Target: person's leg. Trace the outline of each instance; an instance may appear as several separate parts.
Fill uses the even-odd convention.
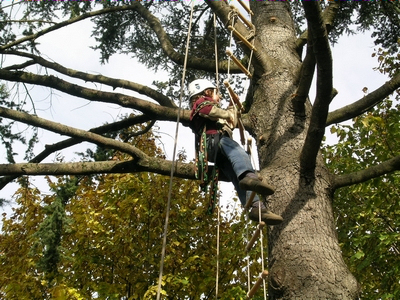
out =
[[[263,195],[270,195],[274,193],[274,188],[269,185],[265,183],[260,181],[256,175],[251,163],[250,157],[246,152],[237,142],[226,136],[223,136],[220,140],[220,150],[222,155],[229,161],[236,176],[239,181],[238,186],[243,190],[249,190],[254,191]]]
[[[217,157],[217,165],[220,170],[229,181],[233,184],[238,195],[238,197],[243,207],[246,205],[246,190],[243,190],[239,185],[239,180],[234,170],[230,161],[221,153],[219,153]]]
[[[229,137],[224,136],[220,140],[219,144],[220,148],[217,158],[217,165],[223,173],[233,184],[238,194],[239,200],[244,208],[252,192],[253,191],[265,195],[269,195],[273,193],[273,188],[262,182],[258,179],[252,166],[251,161],[249,156],[240,145]],[[269,225],[275,225],[281,223],[283,218],[267,210],[264,204],[256,193],[252,202],[249,218],[254,221],[259,221],[260,217],[262,221]]]
[[[265,222],[268,225],[275,225],[279,224],[283,221],[282,217],[271,212],[267,210],[264,204],[260,199],[258,194],[255,195],[250,206],[250,210],[248,213],[249,219],[256,222],[259,222],[261,216],[261,221]],[[240,187],[238,178],[237,178],[229,161],[222,155],[217,157],[217,159],[219,168],[226,178],[231,181],[234,185],[243,208],[246,206],[247,202],[251,197],[252,191],[246,191]]]
[[[249,156],[241,146],[235,141],[227,136],[222,136],[219,143],[220,149],[222,154],[230,163],[235,174],[237,178],[239,178],[247,172],[255,173]]]

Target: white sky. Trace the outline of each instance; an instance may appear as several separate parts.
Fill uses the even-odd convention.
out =
[[[164,74],[160,73],[154,74],[125,55],[113,55],[107,65],[99,65],[99,53],[87,48],[95,43],[90,37],[90,23],[85,21],[54,32],[37,39],[45,59],[57,61],[67,67],[81,71],[129,80],[145,85],[150,85],[154,79],[162,79]],[[365,94],[361,90],[366,86],[371,92],[389,79],[372,68],[377,65],[377,59],[370,57],[374,50],[373,42],[369,35],[360,34],[355,36],[341,38],[338,44],[332,48],[334,63],[334,86],[339,92],[331,105],[331,110],[341,107],[359,99]],[[81,129],[89,129],[115,120],[118,115],[127,113],[129,110],[119,108],[115,105],[92,102],[80,99],[55,91],[53,96],[49,99],[49,89],[42,87],[35,87],[30,91],[35,101],[39,101],[37,105],[38,114],[44,118]],[[189,159],[193,158],[194,152],[193,148],[194,140],[193,135],[188,128],[180,126],[177,144],[177,150],[186,149]],[[163,124],[160,130],[163,134],[165,150],[168,159],[172,158],[176,125],[172,123]],[[41,131],[40,141],[36,149],[36,153],[40,152],[46,144],[51,144],[67,138]],[[233,187],[230,183],[223,183],[222,187],[224,195],[222,202],[236,196]],[[71,160],[74,151],[83,151],[90,145],[85,143],[61,153],[65,156],[67,160]],[[16,188],[16,184],[9,184],[0,193],[1,198],[10,199]],[[5,159],[4,149],[0,147],[0,163],[6,163]],[[35,184],[41,187],[41,177],[31,177]],[[89,87],[105,90],[103,86],[88,83]],[[0,209],[0,212],[9,212],[11,206],[7,205]],[[53,155],[45,161],[50,162],[54,160],[57,155]],[[3,64],[8,65],[15,63],[7,59]],[[235,139],[239,141],[238,134]],[[122,92],[121,88],[117,91]]]

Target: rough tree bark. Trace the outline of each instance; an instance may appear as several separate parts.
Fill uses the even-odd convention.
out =
[[[316,117],[327,116],[327,110],[320,109],[319,116],[313,116],[310,102],[308,100],[297,106],[296,95],[301,77],[301,61],[296,49],[296,40],[292,17],[290,13],[289,4],[280,2],[267,2],[251,1],[252,9],[255,13],[252,21],[257,29],[256,38],[258,42],[259,52],[266,53],[268,57],[261,57],[266,67],[262,71],[258,68],[252,83],[253,87],[252,104],[247,116],[247,128],[254,136],[258,142],[258,152],[261,176],[276,187],[276,193],[267,199],[268,207],[273,211],[283,216],[284,220],[283,224],[269,228],[268,238],[269,244],[269,291],[270,299],[356,299],[358,295],[358,284],[343,261],[336,234],[331,204],[333,196],[332,178],[325,168],[323,161],[319,153],[315,162],[302,152],[309,142],[319,145],[323,134],[323,128],[315,124],[309,125]],[[314,103],[328,101],[326,97],[332,94],[332,74],[327,61],[318,71],[320,76],[329,76],[325,81],[325,86],[320,86],[320,94]]]

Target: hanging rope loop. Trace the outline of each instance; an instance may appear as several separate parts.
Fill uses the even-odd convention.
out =
[[[182,101],[184,88],[184,84],[186,75],[186,68],[187,62],[188,52],[190,41],[190,37],[192,22],[194,6],[194,1],[192,1],[191,7],[191,11],[189,21],[189,26],[188,30],[186,48],[184,64],[182,77],[180,94],[178,111],[176,125],[173,154],[171,168],[168,197],[167,204],[166,215],[164,229],[162,251],[161,256],[160,269],[157,292],[157,300],[160,300],[161,295],[162,283],[163,271],[165,256],[166,246],[168,227],[170,208],[171,204],[172,188],[174,172],[175,160],[177,144],[179,128],[180,117],[182,106]]]

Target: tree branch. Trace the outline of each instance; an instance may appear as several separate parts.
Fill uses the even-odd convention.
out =
[[[25,42],[34,40],[43,35],[61,28],[83,20],[89,18],[100,15],[114,12],[119,11],[132,10],[132,5],[126,5],[124,6],[115,6],[109,7],[96,11],[85,13],[77,17],[61,22],[42,30],[36,33],[22,38],[5,45],[0,46],[0,51],[8,49]]]
[[[25,63],[10,65],[12,66],[5,67],[2,69],[9,70],[20,70],[35,64],[36,63],[32,60],[31,60],[24,62]]]
[[[99,134],[117,131],[124,128],[145,122],[150,121],[146,116],[140,115],[142,116],[131,116],[126,119],[116,122],[108,124],[95,128],[88,130],[91,132]],[[45,149],[40,153],[28,162],[30,163],[39,163],[53,153],[80,143],[82,142],[82,139],[70,138],[51,145],[45,145]],[[0,190],[6,186],[9,183],[19,176],[15,175],[13,176],[7,176],[0,178]]]
[[[176,121],[177,118],[178,108],[164,107],[139,98],[122,94],[109,92],[100,91],[83,87],[66,81],[51,75],[50,76],[36,75],[31,73],[20,71],[11,71],[0,69],[0,79],[8,80],[9,81],[22,82],[54,88],[67,94],[94,101],[117,104],[121,106],[138,110],[150,117],[148,118],[169,121]],[[181,122],[188,125],[190,112],[186,110],[181,110]]]
[[[365,96],[352,104],[348,105],[336,110],[329,113],[327,119],[326,126],[328,126],[335,123],[339,123],[344,121],[349,120],[367,111],[382,101],[400,87],[400,73],[393,78],[374,91]]]
[[[167,34],[163,28],[158,18],[153,15],[139,2],[135,2],[134,8],[144,20],[148,23],[150,27],[155,33],[160,43],[162,49],[167,56],[174,62],[179,65],[184,65],[185,55],[176,52]],[[202,58],[193,57],[189,56],[187,62],[187,67],[199,70],[202,70],[210,72],[215,72],[215,60],[209,60]],[[228,72],[228,61],[224,60],[218,62],[218,68],[220,72]],[[236,66],[230,66],[230,73],[241,73],[242,71]]]
[[[314,75],[315,66],[316,62],[315,57],[313,51],[313,47],[311,42],[308,43],[307,42],[308,34],[309,30],[306,30],[297,41],[296,44],[297,52],[300,53],[300,49],[307,43],[307,49],[306,55],[302,64],[302,69],[301,69],[299,85],[293,102],[298,112],[304,111],[303,105],[307,99]],[[329,4],[322,14],[322,16],[327,32],[329,32],[331,28],[337,12],[341,4],[337,2],[330,2]]]
[[[100,135],[84,130],[77,129],[69,126],[54,122],[35,116],[25,113],[1,107],[0,106],[0,116],[7,118],[30,125],[42,128],[57,133],[80,139],[80,140],[85,141],[91,142],[104,147],[108,147],[126,153],[130,155],[135,159],[143,159],[147,158],[147,155],[135,147],[125,143],[117,141],[113,139],[104,137]]]
[[[146,156],[136,160],[131,160],[122,162],[114,161],[88,162],[64,163],[43,163],[39,164],[31,163],[5,164],[0,164],[0,175],[14,176],[33,175],[31,176],[48,175],[83,175],[100,174],[123,173],[148,172],[155,173],[162,175],[170,176],[172,162],[159,158]],[[174,176],[181,178],[191,179],[195,179],[194,165],[180,162],[175,162],[175,171]]]
[[[301,68],[298,88],[295,95],[293,99],[294,108],[297,114],[305,114],[305,109],[304,105],[309,94],[310,89],[314,75],[316,61],[315,58],[311,43],[308,43],[306,55],[302,64]]]
[[[42,66],[49,68],[58,72],[65,75],[83,80],[87,82],[95,82],[108,85],[114,89],[118,88],[123,88],[134,91],[147,96],[158,102],[162,106],[174,108],[177,107],[176,104],[167,97],[160,93],[146,86],[126,80],[111,78],[106,76],[100,75],[96,75],[67,68],[57,63],[48,61],[43,58],[33,54],[19,51],[4,51],[3,54],[9,54],[18,56],[22,57],[26,57],[31,59]]]
[[[335,1],[331,1],[326,8],[322,14],[323,19],[326,27],[327,32],[329,33],[332,27],[338,11],[340,7],[341,3],[339,0],[339,2]],[[297,40],[296,43],[296,51],[301,54],[301,50],[306,43],[307,43],[308,34],[308,30],[305,30]]]
[[[53,24],[53,25],[57,24],[56,22],[41,20],[41,19],[23,20],[16,20],[10,19],[8,20],[0,20],[0,23],[8,23],[6,22],[15,23],[42,23]],[[4,8],[3,6],[2,8]]]
[[[396,171],[400,170],[400,155],[399,155],[382,163],[363,170],[348,174],[339,175],[334,178],[333,188],[335,189],[340,188],[345,186],[349,186],[354,184],[361,183],[374,178]]]
[[[319,2],[307,1],[302,2],[308,22],[308,27],[315,57],[317,66],[317,71],[316,98],[313,105],[310,119],[310,123],[301,155],[301,166],[303,170],[314,170],[317,156],[324,133],[333,88],[332,83],[332,58],[327,33],[322,16]]]

